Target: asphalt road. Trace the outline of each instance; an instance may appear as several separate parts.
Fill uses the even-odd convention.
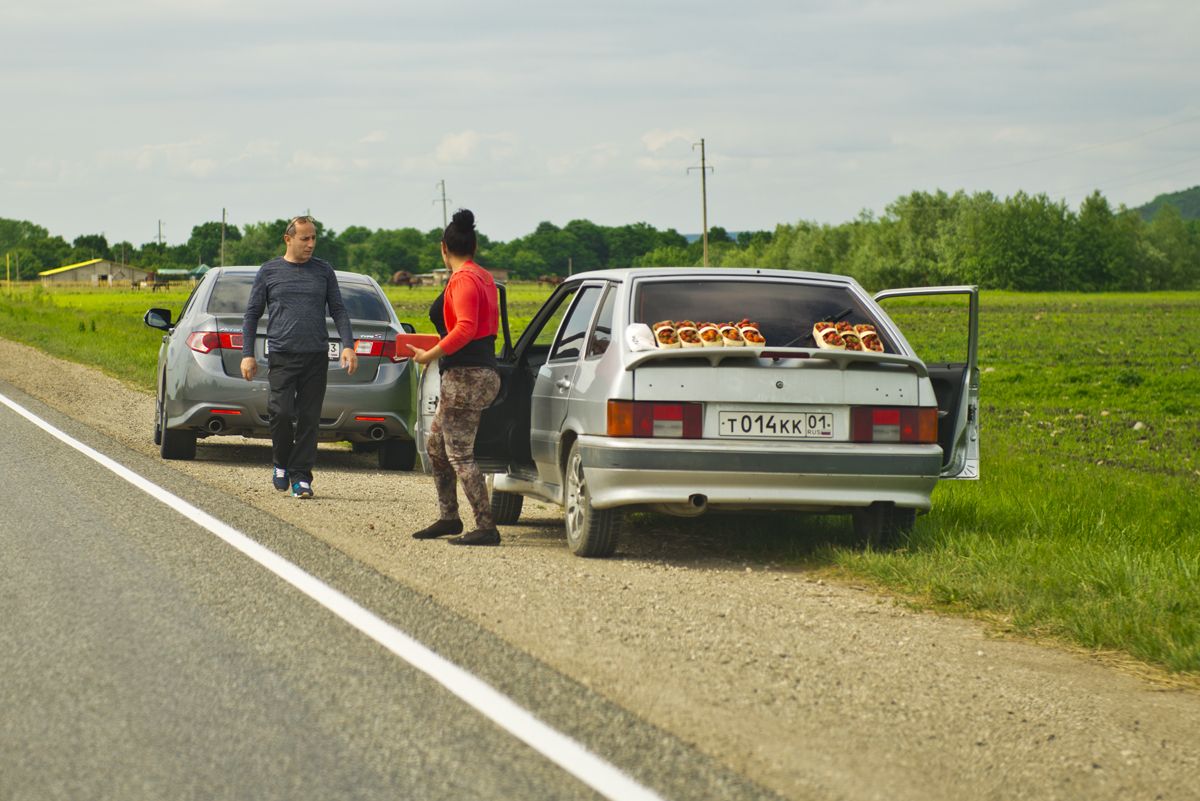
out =
[[[566,799],[602,797],[577,778],[492,723],[433,681],[201,527],[0,404],[0,723],[0,799],[56,799],[273,798]],[[247,534],[494,685],[546,722],[665,798],[767,798],[771,794],[579,686],[420,594],[409,591],[298,530],[108,440],[0,382],[0,392],[68,433]]]

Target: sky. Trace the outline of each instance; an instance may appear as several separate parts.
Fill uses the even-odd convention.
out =
[[[0,8],[0,217],[30,220],[67,239],[102,232],[110,241],[184,243],[194,225],[222,218],[237,226],[311,212],[328,228],[441,228],[443,184],[450,208],[472,208],[481,233],[505,241],[530,233],[544,220],[560,226],[581,217],[606,226],[642,222],[691,234],[702,230],[701,139],[705,144],[707,222],[731,231],[766,230],[803,220],[837,225],[915,190],[1045,194],[1074,208],[1093,190],[1130,207],[1200,183],[1200,4],[1192,0],[1059,2],[912,0],[870,2],[613,0],[438,3],[276,0],[106,0],[102,3],[10,0]]]

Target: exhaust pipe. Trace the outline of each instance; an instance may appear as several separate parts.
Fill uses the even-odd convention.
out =
[[[386,429],[380,425],[374,425],[367,432],[370,439],[374,441],[382,441],[386,436]]]
[[[206,423],[206,428],[210,434],[219,434],[225,429],[225,422],[221,417],[214,416]]]
[[[689,518],[697,517],[707,512],[708,500],[705,495],[696,493],[689,496],[686,502],[658,503],[650,504],[649,508],[657,512],[678,517]]]

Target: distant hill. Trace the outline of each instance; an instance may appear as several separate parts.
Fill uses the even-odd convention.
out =
[[[1139,212],[1143,218],[1148,221],[1153,218],[1161,206],[1168,204],[1175,206],[1180,212],[1183,220],[1193,220],[1200,219],[1200,185],[1185,190],[1173,193],[1159,195],[1148,203],[1132,210]]]

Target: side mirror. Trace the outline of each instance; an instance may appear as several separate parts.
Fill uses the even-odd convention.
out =
[[[414,325],[407,322],[401,322],[400,325],[403,332],[408,334],[417,333]]]
[[[167,309],[156,308],[152,308],[146,312],[143,318],[144,323],[148,326],[157,329],[165,331],[170,331],[172,327],[172,319],[171,311]]]

